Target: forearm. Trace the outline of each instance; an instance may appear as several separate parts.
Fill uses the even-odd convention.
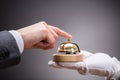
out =
[[[20,60],[20,52],[17,45],[15,38],[7,31],[4,31],[0,32],[0,68],[4,68],[18,64]]]

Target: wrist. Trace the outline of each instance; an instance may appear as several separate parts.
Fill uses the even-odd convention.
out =
[[[28,38],[29,34],[28,34],[26,29],[24,28],[16,30],[21,36],[24,44],[24,48],[28,48],[28,46],[26,46],[26,45],[28,41],[27,42]],[[27,33],[27,37],[26,35]]]

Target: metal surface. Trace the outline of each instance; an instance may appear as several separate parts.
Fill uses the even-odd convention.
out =
[[[65,42],[60,44],[57,51],[58,53],[71,54],[75,54],[80,53],[80,50],[77,44],[75,43],[73,43],[69,40],[68,40]]]

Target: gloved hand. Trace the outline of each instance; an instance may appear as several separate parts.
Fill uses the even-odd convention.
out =
[[[120,63],[114,56],[113,58],[108,55],[104,53],[97,53],[93,54],[87,51],[85,51],[81,50],[81,52],[84,56],[84,60],[81,62],[59,62],[49,61],[48,64],[50,67],[59,68],[64,68],[77,70],[80,74],[86,75],[89,74],[93,75],[102,76],[106,77],[107,80],[114,80],[113,78],[117,77],[119,76],[120,78]]]

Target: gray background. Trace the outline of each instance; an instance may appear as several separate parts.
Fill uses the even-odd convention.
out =
[[[49,24],[56,26],[73,35],[73,37],[72,41],[78,44],[81,50],[82,49],[87,50],[94,53],[99,52],[103,52],[109,54],[110,56],[114,56],[118,58],[119,60],[120,54],[120,5],[120,1],[118,0],[0,0],[0,31],[5,30],[18,29],[35,23],[41,21],[45,21]],[[24,50],[24,51],[21,57],[21,62],[19,65],[2,70],[0,70],[0,80],[103,80],[105,79],[100,77],[94,76],[85,76],[79,75],[77,71],[62,69],[56,69],[48,67],[48,61],[52,59],[52,54],[56,53],[57,47],[60,43],[66,41],[66,39],[59,37],[56,43],[56,47],[53,49],[45,51],[37,49],[31,49],[33,50],[28,49]]]

